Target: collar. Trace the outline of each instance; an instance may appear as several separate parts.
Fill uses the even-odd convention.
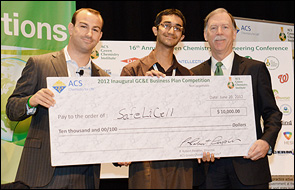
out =
[[[230,75],[231,73],[233,62],[234,57],[234,53],[233,50],[230,54],[221,61],[223,64],[222,68],[224,72],[224,75]],[[216,63],[218,62],[212,55],[211,66],[211,72],[213,72],[213,76],[216,69]]]
[[[79,68],[78,65],[76,61],[72,59],[71,58],[67,50],[67,46],[68,47],[67,45],[64,49],[65,58],[67,63],[70,64],[74,65],[78,68]],[[91,60],[89,57],[89,61],[86,66],[80,67],[80,68],[87,69],[91,69]]]
[[[143,62],[144,68],[147,71],[151,69],[155,63],[159,64],[160,65],[157,60],[154,54],[154,50],[152,50],[149,55],[141,59],[142,64]],[[180,65],[176,59],[175,55],[173,53],[173,61],[172,65],[167,71],[167,72],[171,70],[169,69],[176,69],[180,71],[181,73],[185,73],[185,69]]]

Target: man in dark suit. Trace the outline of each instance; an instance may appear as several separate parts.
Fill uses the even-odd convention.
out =
[[[100,164],[91,165],[52,167],[51,162],[48,108],[55,105],[55,101],[52,92],[47,88],[46,77],[87,76],[110,76],[91,61],[90,57],[93,49],[97,44],[102,36],[103,19],[98,11],[87,8],[76,10],[72,18],[72,22],[68,26],[70,37],[68,45],[61,51],[33,57],[29,58],[20,78],[17,82],[15,90],[8,100],[6,108],[6,112],[9,119],[15,121],[20,121],[32,116],[31,123],[23,151],[15,181],[20,181],[25,183],[32,188],[59,189],[72,189],[76,188],[83,189],[99,189],[100,168]]]
[[[212,57],[203,63],[190,70],[196,75],[215,75],[219,74],[228,75],[251,75],[252,82],[257,139],[253,144],[248,152],[248,155],[243,157],[233,157],[216,159],[215,162],[202,164],[195,163],[194,174],[199,177],[202,172],[203,164],[205,165],[205,180],[200,180],[203,178],[194,178],[196,186],[202,184],[201,188],[214,189],[218,188],[229,189],[267,189],[271,178],[268,159],[266,155],[271,154],[274,149],[277,137],[281,127],[281,122],[282,114],[278,108],[272,91],[271,78],[269,73],[264,63],[259,61],[248,59],[240,56],[232,51],[233,43],[237,36],[236,24],[232,15],[222,8],[213,11],[205,18],[204,31],[204,35],[205,39],[209,44],[211,48]],[[261,128],[261,117],[263,120],[264,129]]]

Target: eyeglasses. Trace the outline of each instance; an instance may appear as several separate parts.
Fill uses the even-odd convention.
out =
[[[182,32],[183,31],[183,27],[181,26],[177,26],[176,24],[176,26],[172,26],[170,23],[163,23],[165,24],[160,23],[158,26],[160,25],[165,28],[165,29],[169,31],[172,27],[174,28],[172,29],[176,32]]]
[[[227,25],[223,25],[219,26],[215,25],[213,25],[209,27],[209,31],[213,33],[217,33],[217,32],[219,29],[220,27],[223,32],[228,31],[230,31],[228,30],[232,28],[231,27]]]

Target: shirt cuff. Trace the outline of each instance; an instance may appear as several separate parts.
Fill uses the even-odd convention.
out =
[[[272,155],[273,151],[272,153],[272,148],[273,147],[269,146],[269,151],[268,149],[267,155]]]
[[[27,115],[34,115],[37,109],[36,107],[30,108],[29,107],[27,103],[26,105]]]

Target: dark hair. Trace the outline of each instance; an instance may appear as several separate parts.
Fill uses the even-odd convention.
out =
[[[168,9],[164,10],[157,14],[156,18],[154,22],[154,24],[158,29],[158,27],[162,20],[162,16],[169,15],[175,15],[181,18],[183,22],[183,27],[182,25],[183,29],[182,34],[186,33],[185,32],[186,20],[184,16],[180,10],[176,9]]]
[[[227,13],[231,19],[232,23],[233,26],[236,31],[237,27],[234,17],[233,19],[233,17],[226,9],[222,8],[218,8],[214,10],[208,14],[204,20],[204,30],[208,29],[207,28],[208,20],[214,15],[218,13]]]
[[[89,8],[82,8],[78,10],[73,14],[71,22],[74,26],[76,23],[76,18],[78,14],[79,13],[84,10],[85,10],[91,13],[101,17],[102,21],[102,27],[104,23],[101,15],[99,11]]]

